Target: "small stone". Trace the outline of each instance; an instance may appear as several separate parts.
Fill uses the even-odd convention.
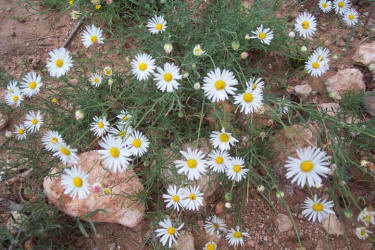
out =
[[[326,80],[325,83],[328,92],[331,92],[329,96],[337,100],[341,100],[343,95],[348,91],[365,91],[365,84],[363,80],[363,75],[361,71],[355,68],[349,68],[342,70],[338,71],[337,73]]]
[[[278,216],[276,218],[276,224],[279,231],[281,233],[291,230],[293,227],[291,220],[290,220],[289,216],[282,214],[278,214]]]
[[[366,112],[370,114],[371,116],[375,116],[375,91],[371,92],[366,92],[364,98],[364,104]]]
[[[296,94],[302,96],[307,96],[311,94],[312,90],[311,86],[308,84],[304,84],[300,85],[296,85],[294,88]]]
[[[224,203],[225,202],[221,201],[217,203],[215,207],[215,214],[218,215],[222,214],[224,210]]]
[[[343,235],[343,229],[341,224],[336,215],[332,214],[331,214],[327,217],[323,218],[322,223],[322,225],[326,232],[331,235],[336,235],[338,236]]]
[[[181,231],[178,237],[177,242],[178,243],[173,246],[177,249],[175,250],[195,250],[194,243],[194,238],[191,232],[185,231]]]
[[[253,240],[248,240],[246,244],[247,244],[247,246],[254,248],[255,247],[255,243],[257,243]]]
[[[356,63],[359,63],[363,65],[368,65],[372,63],[375,63],[375,41],[371,43],[367,43],[360,45],[354,54],[352,58]]]
[[[2,129],[6,127],[8,123],[8,116],[4,113],[1,111],[0,112],[0,129]]]

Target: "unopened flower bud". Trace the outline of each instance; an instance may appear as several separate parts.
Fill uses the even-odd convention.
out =
[[[245,40],[250,40],[251,39],[249,34],[246,34],[245,36]]]
[[[189,77],[189,73],[187,72],[186,71],[183,75],[183,78],[188,78]]]
[[[280,191],[277,191],[276,193],[276,197],[279,199],[283,198],[284,196],[284,192]]]
[[[231,203],[229,202],[225,202],[225,207],[229,209],[232,207]]]
[[[12,132],[8,130],[6,130],[5,133],[5,137],[8,138],[12,137]]]
[[[111,86],[112,86],[113,82],[113,79],[111,77],[108,81],[108,85]]]
[[[240,45],[241,44],[237,41],[233,41],[232,44],[232,49],[236,51],[239,49]]]
[[[294,38],[295,37],[295,33],[296,32],[293,31],[289,32],[289,36],[290,38]]]
[[[70,79],[69,83],[70,81],[70,85],[71,84],[74,86],[78,84],[78,80],[76,79]]]
[[[94,183],[92,186],[93,193],[94,192],[100,192],[102,190],[102,186],[101,183]]]
[[[300,52],[306,52],[307,51],[307,47],[306,46],[302,46],[300,50],[302,51]]]
[[[173,48],[172,44],[171,43],[167,43],[164,45],[164,49],[166,53],[166,54],[170,54],[172,52]]]
[[[82,120],[83,119],[85,115],[83,111],[81,110],[77,110],[75,113],[75,119],[78,120]]]
[[[194,85],[194,89],[197,90],[199,90],[201,86],[199,82],[196,82]]]
[[[248,58],[249,54],[246,52],[242,52],[241,55],[241,59],[245,59]]]
[[[261,193],[264,192],[265,188],[263,185],[258,185],[257,187],[257,191]]]

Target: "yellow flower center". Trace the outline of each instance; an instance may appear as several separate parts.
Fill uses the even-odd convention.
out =
[[[209,243],[206,248],[208,250],[215,250],[215,245],[213,243]]]
[[[69,156],[71,154],[69,149],[65,147],[61,147],[61,149],[60,150],[63,155]]]
[[[105,188],[104,191],[105,194],[108,195],[112,193],[112,190],[109,188]]]
[[[323,8],[327,8],[327,3],[325,2],[323,2],[322,5]]]
[[[96,5],[95,6],[95,7],[97,10],[101,8],[101,6],[102,5],[98,4]]]
[[[52,142],[50,143],[56,144],[58,142],[58,138],[54,137],[52,137],[50,141]]]
[[[242,237],[242,233],[237,231],[235,232],[234,232],[233,236],[237,239],[241,238]]]
[[[164,75],[164,79],[166,82],[170,82],[171,81],[173,77],[172,78],[172,74],[169,73],[165,73]]]
[[[97,77],[95,77],[94,80],[95,83],[98,83],[99,82],[99,78]]]
[[[104,126],[104,124],[101,120],[99,123],[98,121],[98,126],[99,128],[103,128]]]
[[[62,67],[64,63],[62,59],[57,59],[55,63],[58,68],[61,68]]]
[[[350,19],[348,20],[353,20],[354,19],[354,15],[353,14],[349,14],[348,18]]]
[[[304,29],[308,29],[309,27],[309,22],[308,21],[304,21],[302,22],[302,26]]]
[[[17,131],[19,135],[23,135],[24,133],[24,129],[20,128],[22,129],[20,129]]]
[[[366,234],[366,229],[361,229],[360,234],[362,235],[360,236],[365,236]]]
[[[317,62],[314,62],[312,65],[312,66],[314,69],[318,69],[320,66],[321,65]]]
[[[241,170],[241,166],[237,164],[233,166],[233,170],[234,172],[239,173]]]
[[[229,141],[229,137],[228,134],[224,133],[223,133],[221,134],[220,134],[219,138],[221,142],[228,142]]]
[[[312,208],[315,212],[319,212],[323,210],[323,205],[320,203],[314,203]]]
[[[33,118],[31,122],[32,122],[33,125],[36,125],[38,122],[39,121],[35,118]]]
[[[313,168],[314,167],[313,162],[308,160],[309,161],[303,161],[300,165],[301,170],[304,172],[310,172]]]
[[[174,235],[175,232],[175,228],[173,227],[169,227],[167,231],[168,234],[170,235]]]
[[[370,222],[372,217],[370,213],[368,213],[368,214],[362,217],[362,219],[363,221]]]
[[[52,103],[57,103],[58,102],[57,98],[53,98],[52,101]]]
[[[73,177],[73,182],[74,186],[78,188],[81,187],[82,187],[83,183],[82,179],[79,177],[75,177],[74,179]]]
[[[196,200],[196,195],[192,193],[189,195],[189,199],[192,200]]]
[[[243,100],[247,103],[248,103],[252,102],[253,98],[253,95],[250,93],[245,93],[243,97]]]
[[[220,156],[216,158],[215,161],[217,164],[223,164],[224,160],[223,157]]]
[[[111,147],[110,149],[110,153],[113,158],[118,158],[120,153],[119,149],[115,147]]]
[[[13,95],[13,101],[16,102],[17,102],[19,98],[16,94],[14,97]]]
[[[196,168],[197,164],[197,161],[194,159],[189,159],[187,162],[188,167],[194,169],[192,168]]]
[[[341,0],[338,4],[339,9],[340,8],[343,8],[344,6],[344,2],[342,1]]]
[[[180,199],[179,196],[175,195],[173,195],[172,200],[175,202],[179,202]]]
[[[121,130],[119,134],[119,135],[122,139],[126,134],[124,130]]]
[[[218,80],[215,82],[215,86],[216,90],[223,90],[225,87],[225,82],[222,80]]]
[[[163,28],[163,25],[159,23],[155,26],[155,29],[159,31],[160,30]]]
[[[196,48],[195,51],[196,55],[197,54],[201,53],[201,49],[200,48]]]
[[[34,90],[36,88],[37,84],[35,81],[32,81],[32,83],[31,81],[29,85],[30,89]]]
[[[124,116],[123,119],[123,121],[127,121],[128,120],[128,116]]]
[[[259,33],[258,37],[263,40],[264,39],[266,38],[266,34],[262,32],[260,33]]]
[[[139,148],[140,147],[142,143],[140,139],[137,138],[133,140],[133,146],[137,148]]]
[[[147,64],[144,62],[140,62],[142,63],[139,63],[138,67],[140,71],[145,71],[147,68]]]
[[[97,36],[91,36],[91,38],[90,38],[93,43],[97,43],[98,39]]]

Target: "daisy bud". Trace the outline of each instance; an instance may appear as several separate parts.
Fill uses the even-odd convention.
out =
[[[172,44],[171,43],[167,43],[164,45],[164,49],[166,53],[166,54],[170,54],[172,52],[173,48]]]
[[[352,218],[353,215],[351,210],[347,209],[345,209],[344,213],[345,217],[349,219]]]
[[[73,86],[77,85],[78,82],[77,79],[72,79],[68,82],[71,82],[69,83],[73,85]]]
[[[83,119],[85,115],[83,111],[81,110],[77,110],[75,113],[75,119],[78,121]]]
[[[262,131],[260,134],[261,139],[263,140],[266,136],[265,132]]]
[[[289,31],[289,36],[290,38],[294,38],[295,36],[295,32],[291,31],[290,33]]]
[[[370,162],[366,160],[361,160],[360,163],[361,166],[364,167]]]
[[[232,44],[232,49],[236,51],[239,49],[240,45],[241,44],[237,41],[233,41]]]
[[[111,67],[107,66],[103,69],[103,71],[104,75],[108,76],[112,76],[112,71]]]
[[[192,69],[196,69],[196,64],[194,64],[196,63],[192,64]]]
[[[375,63],[373,63],[368,66],[369,70],[373,73],[375,73]]]
[[[257,191],[261,193],[265,190],[265,187],[262,185],[258,185],[257,187]]]
[[[111,4],[112,2],[112,0],[105,0],[107,4]]]
[[[300,52],[306,52],[307,51],[307,47],[306,46],[302,46],[300,50],[302,51]]]
[[[183,78],[188,78],[189,77],[189,73],[187,72],[186,71],[183,75]]]
[[[101,191],[102,190],[102,186],[101,183],[95,183],[92,185],[92,189],[94,193],[95,191],[97,193]]]
[[[280,191],[277,191],[276,193],[276,197],[279,199],[283,198],[284,196],[284,192]]]
[[[335,54],[333,55],[332,56],[333,61],[334,60],[338,60],[338,56]]]
[[[12,137],[12,132],[8,130],[6,130],[5,133],[5,137],[8,138]]]
[[[73,10],[70,14],[70,15],[73,20],[77,20],[79,17],[81,13],[79,11]]]
[[[57,98],[52,98],[51,102],[54,104],[57,104],[58,102]]]
[[[246,52],[242,52],[241,55],[241,59],[245,59],[248,58],[249,54]]]
[[[328,96],[331,98],[333,98],[334,94],[333,92],[328,92]]]
[[[178,115],[179,118],[181,118],[185,115],[181,112],[179,112]]]
[[[226,208],[230,209],[232,207],[230,202],[226,202],[225,205]]]
[[[194,89],[197,90],[199,90],[201,86],[199,82],[196,82],[194,85]]]
[[[246,34],[245,36],[245,40],[250,40],[251,39],[249,34]]]
[[[105,195],[109,195],[113,193],[112,192],[111,188],[104,188],[103,191]]]
[[[125,58],[126,62],[130,63],[128,62],[130,62],[130,58],[128,56]]]
[[[113,79],[111,77],[108,81],[108,85],[111,86],[112,86],[113,82]]]
[[[95,5],[100,4],[100,0],[91,0],[91,3]]]
[[[232,194],[228,192],[226,192],[225,195],[225,200],[227,201],[231,201],[232,199]]]

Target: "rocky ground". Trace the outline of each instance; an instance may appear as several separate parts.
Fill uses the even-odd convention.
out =
[[[290,82],[291,92],[306,102],[315,103],[322,109],[328,109],[332,114],[340,108],[339,101],[347,90],[370,92],[375,89],[375,41],[370,37],[364,37],[361,29],[351,37],[350,30],[343,31],[328,21],[318,29],[325,32],[320,38],[337,58],[332,60],[329,72],[319,80],[308,76]],[[62,45],[77,22],[70,19],[69,14],[51,13],[42,16],[38,14],[41,9],[34,10],[23,3],[7,0],[0,0],[0,45],[0,68],[18,79],[24,71],[43,69],[49,51]],[[77,240],[75,244],[76,248],[97,249],[142,249],[139,245],[146,241],[145,249],[151,249],[146,240],[154,237],[150,227],[150,220],[146,218],[140,222],[129,223],[129,219],[135,216],[144,216],[145,208],[141,206],[133,212],[125,206],[114,206],[114,200],[107,197],[97,196],[77,205],[68,200],[64,201],[63,211],[73,215],[81,215],[93,210],[89,202],[101,200],[103,206],[114,209],[110,220],[96,219],[113,223],[96,223],[96,234],[91,231],[89,239]],[[251,237],[246,240],[244,249],[299,249],[298,239],[288,212],[276,197],[269,197],[279,213],[275,213],[271,207],[256,190],[249,189],[242,216],[245,228]],[[310,223],[300,215],[300,205],[307,195],[295,186],[280,178],[281,187],[285,192],[285,199],[289,206],[299,233],[300,240],[304,249],[346,249],[349,241],[353,249],[373,249],[371,245],[358,239],[353,232],[356,226],[351,219],[344,219],[343,226],[335,215],[322,223]],[[214,214],[225,218],[231,228],[235,223],[235,211],[225,209],[220,182],[207,189],[207,207],[204,212],[197,214],[190,214],[191,222],[197,223],[200,227],[192,231],[186,231],[180,236],[178,249],[201,249],[210,237],[203,230],[204,219]],[[1,221],[9,227],[13,229],[11,215],[15,217],[20,216],[13,211],[22,198],[20,192],[24,182],[30,177],[29,173],[13,181],[0,183],[0,201]],[[290,127],[288,132],[281,130],[275,134],[275,140],[279,142],[275,146],[289,149],[279,156],[281,162],[291,152],[295,152],[295,146],[290,143],[291,136],[301,145],[317,145],[315,133],[318,124],[311,124],[310,129],[297,125]],[[368,22],[367,27],[375,34],[375,16],[368,18],[370,7],[369,3],[359,1],[356,7],[361,13],[361,22]],[[0,144],[5,138],[5,132],[13,127],[14,121],[8,119],[8,114],[0,113]],[[375,97],[366,97],[366,109],[369,115],[363,119],[370,119],[375,113]],[[46,194],[55,204],[62,190],[54,190],[45,180]],[[77,35],[67,48],[74,48],[78,54],[90,54],[82,46]],[[366,195],[375,197],[374,190],[368,190],[358,184],[352,185],[355,195]],[[219,249],[228,249],[223,239],[215,239],[219,244]],[[110,42],[102,49],[106,51],[120,45]],[[291,18],[295,17],[302,10],[291,10]],[[25,249],[31,249],[33,245],[32,241],[26,241]],[[130,187],[119,187],[118,192],[134,188],[134,185]],[[137,185],[143,186],[137,176],[133,176]],[[83,211],[75,211],[75,206],[87,208]],[[269,72],[278,65],[269,64]],[[317,13],[320,19],[326,18]],[[114,222],[129,226],[125,227]],[[250,6],[252,1],[246,1]]]

